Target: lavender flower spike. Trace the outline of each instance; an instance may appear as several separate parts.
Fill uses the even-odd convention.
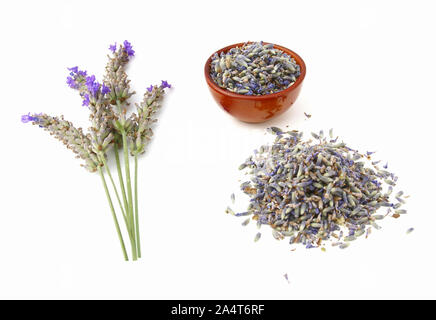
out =
[[[165,88],[171,88],[171,85],[167,81],[163,81],[161,86],[152,85],[148,88],[144,95],[143,101],[137,106],[137,114],[133,113],[129,119],[133,125],[133,129],[131,133],[132,139],[135,143],[130,151],[132,155],[136,155],[143,154],[153,133],[151,126],[157,121],[156,116],[157,111],[161,108],[163,97],[165,93]]]

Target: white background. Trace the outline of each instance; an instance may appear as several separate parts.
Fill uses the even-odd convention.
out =
[[[1,43],[1,71],[2,149],[0,181],[0,298],[84,298],[199,299],[408,298],[436,298],[435,253],[436,212],[435,207],[435,110],[436,62],[434,1],[146,1],[77,1],[2,1],[0,11]],[[399,187],[411,196],[407,202],[408,215],[396,220],[391,218],[381,221],[382,230],[374,232],[367,240],[361,239],[345,250],[334,248],[291,251],[287,242],[277,242],[265,227],[261,241],[254,243],[255,225],[242,227],[238,218],[223,214],[231,193],[239,189],[237,167],[263,142],[268,140],[264,128],[271,126],[286,126],[307,132],[331,128],[350,145],[362,151],[377,151],[376,158],[388,161],[390,169],[400,176]],[[124,262],[99,177],[81,168],[71,152],[41,129],[20,123],[20,116],[30,111],[61,115],[86,129],[88,115],[77,94],[66,86],[67,67],[78,65],[102,79],[109,43],[130,40],[136,52],[128,70],[138,103],[146,86],[166,79],[174,86],[166,99],[155,130],[155,136],[145,156],[140,159],[140,200],[143,258],[139,263]],[[204,63],[210,54],[227,45],[248,40],[273,42],[297,51],[307,63],[307,74],[300,97],[290,111],[267,123],[253,125],[236,121],[216,105],[209,93],[203,75]],[[236,209],[245,207],[247,198],[238,195]],[[304,111],[313,115],[311,119],[305,120]],[[414,233],[406,234],[408,227],[415,227]]]

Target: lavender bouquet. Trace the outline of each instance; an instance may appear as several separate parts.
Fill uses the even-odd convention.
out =
[[[20,120],[24,123],[30,122],[42,128],[61,141],[80,158],[85,162],[81,165],[91,172],[98,172],[101,178],[125,260],[129,260],[116,212],[106,181],[105,174],[108,177],[117,200],[130,242],[132,260],[136,260],[141,257],[141,252],[138,213],[138,156],[144,153],[148,142],[153,134],[151,126],[156,121],[155,116],[157,111],[160,107],[166,89],[172,86],[163,80],[160,86],[152,85],[146,89],[142,103],[136,105],[136,112],[127,117],[127,109],[129,105],[129,98],[134,94],[131,90],[125,69],[128,62],[135,52],[128,40],[117,48],[116,43],[108,48],[112,53],[107,64],[104,78],[102,83],[97,82],[95,76],[81,70],[77,67],[69,68],[70,73],[67,79],[67,84],[78,92],[82,100],[82,105],[89,108],[91,125],[86,134],[81,128],[77,128],[62,116],[54,117],[43,113],[23,115]],[[113,178],[107,163],[107,153],[112,150],[114,154],[119,182],[119,190]],[[129,155],[134,159],[134,173],[133,190],[132,184]],[[121,151],[124,158],[124,173],[122,169],[119,152]]]

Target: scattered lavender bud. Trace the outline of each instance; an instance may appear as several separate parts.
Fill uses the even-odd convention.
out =
[[[227,207],[225,212],[232,215],[235,215],[234,211],[229,207]]]
[[[235,202],[235,195],[236,194],[232,193],[230,199],[231,197],[232,204],[236,203]]]
[[[285,272],[284,277],[288,283],[289,284],[290,284],[289,277],[288,279],[288,274],[286,273]]]
[[[374,221],[384,219],[385,215],[379,213],[382,208],[387,208],[387,215],[396,205],[389,199],[397,178],[394,174],[371,164],[369,157],[372,153],[361,154],[355,149],[349,147],[343,142],[339,143],[325,138],[322,130],[311,135],[317,140],[303,140],[301,133],[294,131],[285,131],[273,126],[266,131],[276,136],[272,146],[262,146],[240,166],[241,170],[247,169],[248,181],[241,184],[241,189],[251,199],[245,215],[253,214],[252,219],[257,220],[258,227],[264,224],[271,226],[274,238],[278,240],[288,237],[291,244],[299,243],[308,248],[321,247],[325,241],[332,240],[341,248],[346,248],[350,242],[365,234],[369,235],[371,228],[382,229]],[[407,210],[396,210],[395,215],[404,214]],[[329,139],[333,138],[333,133],[330,129]],[[387,184],[388,192],[384,192]],[[344,230],[348,234],[344,238]]]
[[[247,226],[249,223],[251,219],[250,218],[246,219],[244,222],[243,221],[241,225],[243,226]]]
[[[345,249],[348,248],[350,244],[347,242],[348,243],[343,243],[339,245],[340,250],[341,249]]]

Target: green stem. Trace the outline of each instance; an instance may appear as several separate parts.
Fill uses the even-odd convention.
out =
[[[127,139],[127,134],[123,129],[122,136],[124,156],[125,168],[126,180],[128,200],[129,208],[129,212],[128,216],[130,219],[130,224],[132,228],[132,235],[133,239],[132,240],[134,244],[136,239],[135,234],[135,221],[133,213],[133,201],[130,172],[128,144]],[[132,246],[132,259],[137,261],[137,254],[136,243],[135,246]]]
[[[135,152],[134,159],[135,164],[134,179],[134,188],[135,206],[135,210],[136,230],[136,240],[138,255],[139,258],[141,258],[141,251],[140,236],[139,229],[138,208],[138,160],[137,155]]]
[[[120,145],[116,144],[114,146],[114,151],[116,162],[118,175],[121,192],[123,198],[124,206],[126,211],[126,215],[127,217],[128,206],[127,197],[125,189],[123,176],[122,173],[119,155],[119,146]],[[129,224],[127,227],[130,230]]]
[[[118,146],[116,143],[114,151],[117,165],[117,169],[123,200],[126,211],[127,212],[125,221],[127,229],[131,244],[132,247],[136,246],[135,242],[133,241],[134,239],[134,235],[132,231],[134,227],[135,226],[131,225],[130,218],[128,215],[129,211],[129,207],[126,194],[124,185],[124,181],[121,168],[119,156]]]
[[[115,212],[113,205],[107,186],[103,173],[100,166],[99,165],[98,170],[101,178],[105,191],[110,207],[118,236],[122,249],[125,261],[128,261],[128,257],[123,239],[119,225]]]
[[[106,160],[103,154],[102,156],[100,157],[104,165],[106,171],[109,177],[113,187],[115,193],[121,210],[125,221],[127,224],[127,217],[124,209],[119,195],[118,190],[112,176],[107,164]]]

